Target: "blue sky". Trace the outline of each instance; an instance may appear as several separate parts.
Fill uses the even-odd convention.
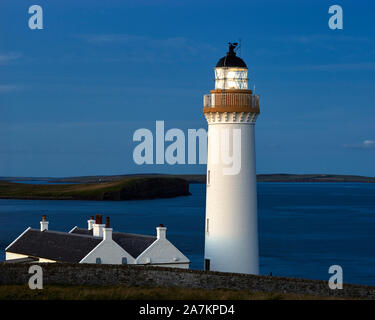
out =
[[[2,0],[0,4],[0,176],[65,176],[159,172],[168,173],[204,173],[205,165],[180,165],[138,166],[133,163],[132,152],[136,145],[131,138],[137,128],[155,129],[155,120],[165,120],[166,129],[208,128],[202,113],[202,95],[213,89],[213,69],[218,59],[225,55],[228,41],[242,40],[241,54],[249,68],[250,84],[261,97],[261,113],[256,126],[257,173],[321,173],[354,174],[375,176],[375,80],[375,3],[371,1],[172,1],[153,0],[123,1]],[[341,4],[344,14],[344,30],[328,29],[328,7],[333,4]],[[34,4],[40,4],[44,11],[44,30],[28,29],[28,7]]]

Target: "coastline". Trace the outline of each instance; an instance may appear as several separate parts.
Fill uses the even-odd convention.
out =
[[[143,200],[148,199],[169,198],[190,195],[189,188],[189,183],[185,180],[180,178],[166,177],[161,178],[157,177],[152,178],[148,177],[130,178],[112,182],[64,184],[40,184],[20,183],[4,181],[0,182],[0,199],[44,200],[79,200],[110,201]]]
[[[117,182],[126,179],[157,178],[177,178],[186,180],[190,183],[206,183],[206,174],[166,174],[152,173],[150,174],[133,174],[111,175],[82,176],[72,177],[0,177],[0,182],[13,182],[22,181],[27,182],[40,181],[48,183],[65,184],[69,183],[84,184],[98,183],[113,182]],[[293,174],[277,173],[275,174],[257,174],[257,182],[352,182],[375,183],[375,177],[355,175],[325,174]]]
[[[206,175],[193,174],[189,175],[149,174],[137,174],[132,175],[92,176],[77,177],[55,178],[25,177],[0,177],[0,199],[45,200],[69,200],[116,201],[139,200],[167,198],[190,195],[189,188],[190,184],[206,184]],[[348,175],[318,174],[257,174],[257,182],[268,183],[266,182],[277,183],[375,183],[375,177]]]

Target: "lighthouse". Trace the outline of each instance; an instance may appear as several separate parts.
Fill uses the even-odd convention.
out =
[[[246,63],[234,52],[238,43],[229,43],[229,49],[226,55],[217,62],[215,69],[215,89],[203,98],[203,112],[208,124],[208,145],[205,230],[205,257],[204,266],[206,270],[252,274],[259,274],[259,262],[257,214],[256,168],[255,163],[255,122],[260,112],[259,105],[259,96],[254,94],[248,87],[248,69]]]

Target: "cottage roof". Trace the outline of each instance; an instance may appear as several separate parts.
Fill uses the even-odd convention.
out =
[[[21,236],[6,249],[6,252],[9,252],[21,254],[33,257],[37,257],[51,260],[61,262],[78,263],[102,241],[103,239],[87,235],[46,230],[42,231],[30,228],[24,232]]]

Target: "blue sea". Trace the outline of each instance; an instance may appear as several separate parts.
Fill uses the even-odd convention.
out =
[[[258,203],[260,254],[260,274],[294,277],[329,280],[328,268],[332,265],[339,265],[343,268],[344,282],[375,285],[375,184],[357,183],[258,183]],[[4,260],[4,248],[29,226],[39,229],[39,222],[42,214],[48,214],[50,230],[68,231],[75,226],[86,227],[88,217],[100,213],[111,218],[112,227],[117,231],[145,234],[155,234],[155,227],[161,223],[168,227],[167,236],[180,250],[190,258],[192,269],[203,269],[205,197],[205,184],[190,184],[191,196],[168,199],[117,202],[40,200],[0,200],[0,259]]]

